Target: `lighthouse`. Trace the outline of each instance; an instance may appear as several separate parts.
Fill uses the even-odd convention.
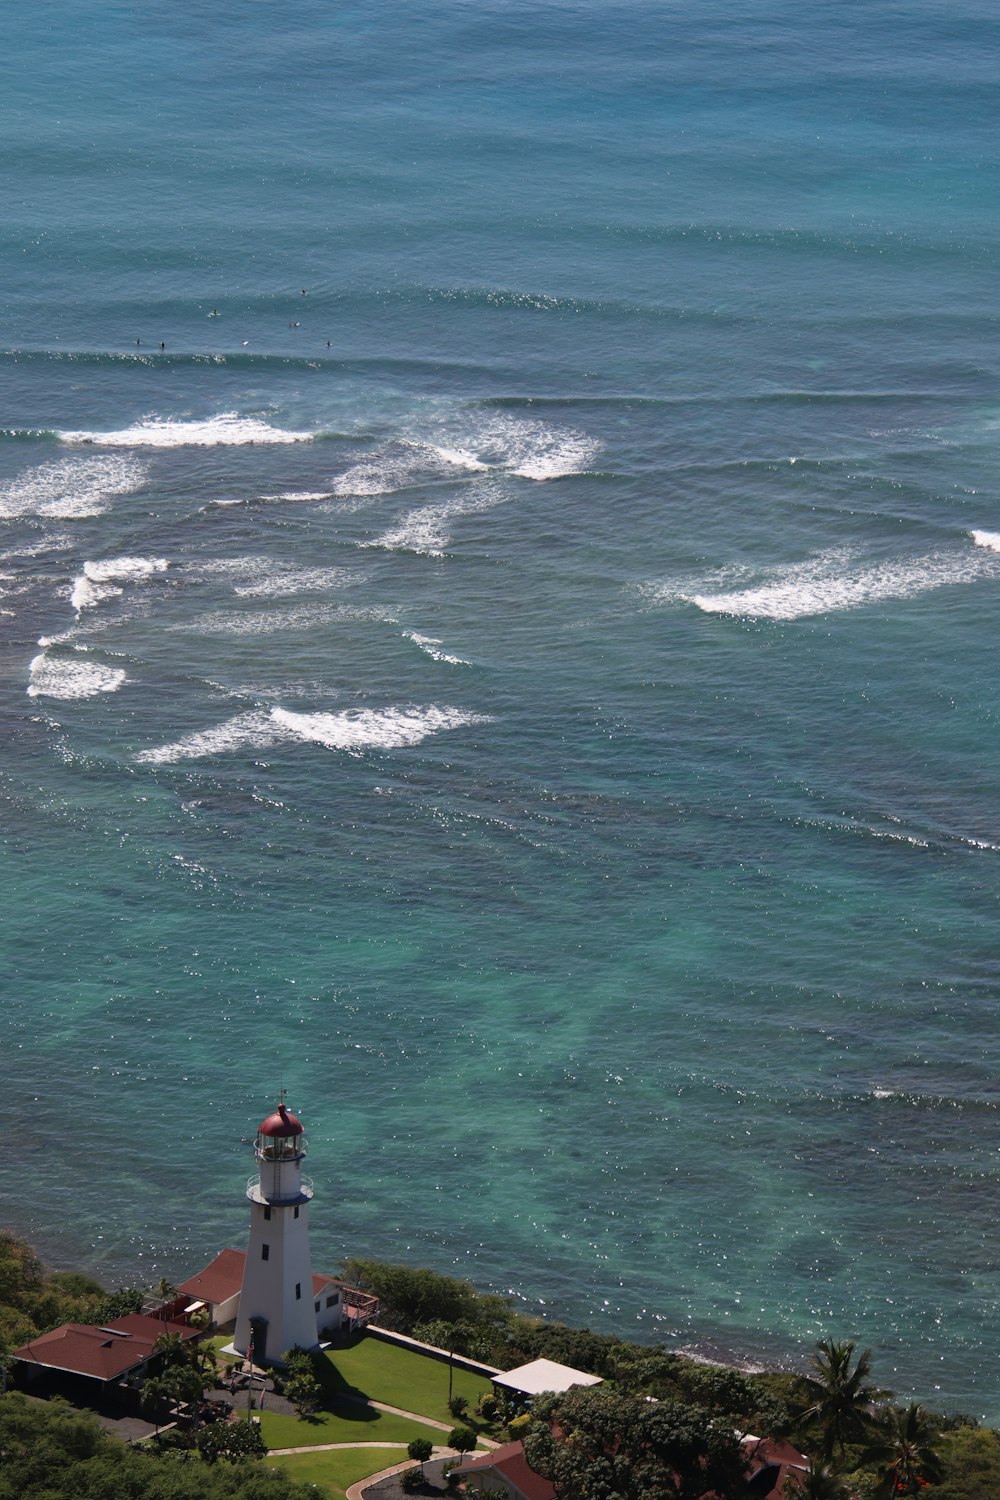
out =
[[[233,1343],[236,1351],[246,1356],[252,1346],[254,1363],[280,1362],[285,1352],[293,1347],[316,1348],[318,1342],[308,1235],[308,1209],[314,1191],[310,1180],[302,1175],[301,1164],[306,1153],[303,1124],[281,1103],[258,1127],[255,1145],[258,1172],[248,1183],[246,1195],[250,1203],[250,1233]]]

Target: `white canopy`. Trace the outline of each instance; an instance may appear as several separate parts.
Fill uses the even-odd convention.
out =
[[[590,1386],[602,1383],[601,1378],[546,1359],[540,1358],[515,1369],[492,1376],[493,1384],[523,1395],[536,1395],[546,1392],[561,1393],[575,1386]]]

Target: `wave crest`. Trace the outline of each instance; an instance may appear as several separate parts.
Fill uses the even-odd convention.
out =
[[[146,764],[166,764],[248,749],[268,749],[280,743],[310,742],[328,749],[357,753],[365,749],[388,750],[412,747],[434,734],[468,725],[490,722],[488,717],[450,707],[432,705],[425,707],[409,706],[380,709],[351,709],[336,713],[302,713],[275,707],[268,711],[255,709],[211,728],[166,745],[137,754],[136,761]]]
[[[61,431],[58,436],[64,443],[114,447],[144,447],[167,448],[182,446],[226,446],[292,444],[314,441],[315,433],[278,429],[258,418],[241,416],[234,412],[227,412],[208,419],[172,420],[156,416],[149,416],[133,426],[116,431]]]
[[[26,691],[29,697],[42,696],[65,700],[82,699],[117,691],[126,680],[126,671],[89,660],[83,656],[72,657],[52,656],[44,651],[32,660],[30,667],[31,680]]]
[[[97,516],[105,512],[115,497],[136,492],[145,481],[147,470],[138,460],[124,457],[100,457],[63,459],[45,463],[24,471],[14,480],[0,488],[0,517],[9,519],[30,515],[67,519],[79,519]]]

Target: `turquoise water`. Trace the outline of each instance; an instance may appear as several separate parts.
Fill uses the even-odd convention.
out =
[[[283,1084],[310,1131],[317,1265],[368,1253],[457,1271],[572,1321],[747,1359],[799,1359],[819,1335],[855,1336],[876,1349],[878,1376],[902,1394],[1000,1418],[997,1336],[1000,1096],[996,1062],[1000,543],[995,12],[979,5],[511,4],[211,6],[60,1],[13,17],[9,31],[0,287],[0,517],[5,1096],[21,1137],[0,1166],[4,1216],[54,1259],[116,1278],[180,1276],[244,1234],[248,1136]]]

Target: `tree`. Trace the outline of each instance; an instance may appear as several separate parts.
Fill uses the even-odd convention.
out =
[[[165,1417],[171,1398],[166,1383],[162,1377],[151,1377],[146,1380],[143,1386],[140,1402],[142,1413],[154,1421],[157,1436],[161,1422]]]
[[[413,1335],[415,1328],[437,1320],[450,1324],[467,1324],[486,1345],[499,1340],[510,1327],[512,1316],[508,1299],[492,1294],[479,1293],[469,1282],[441,1275],[431,1270],[352,1257],[343,1263],[343,1280],[378,1297],[380,1304],[379,1320],[382,1326]]]
[[[285,1381],[284,1394],[297,1409],[300,1415],[308,1415],[316,1412],[322,1405],[322,1389],[311,1369],[294,1371]]]
[[[602,1386],[576,1389],[536,1401],[524,1442],[525,1455],[530,1466],[553,1484],[557,1495],[579,1500],[692,1500],[712,1490],[724,1496],[744,1490],[746,1461],[736,1435],[725,1423],[714,1423],[707,1412],[669,1400],[652,1402]]]
[[[847,1489],[844,1483],[826,1465],[819,1465],[811,1459],[808,1470],[800,1474],[786,1474],[783,1490],[784,1500],[845,1500]]]
[[[198,1449],[206,1463],[213,1464],[221,1459],[231,1464],[245,1464],[266,1457],[268,1450],[258,1423],[245,1420],[214,1424],[202,1430],[198,1438]]]
[[[133,1313],[141,1312],[143,1301],[143,1293],[139,1289],[122,1287],[113,1293],[107,1294],[96,1310],[94,1316],[94,1321],[103,1324]]]
[[[93,1416],[76,1412],[62,1403],[30,1401],[17,1392],[0,1397],[0,1500],[108,1500],[109,1496],[119,1500],[209,1500],[318,1500],[315,1488],[293,1482],[287,1473],[272,1472],[267,1466],[249,1466],[237,1457],[236,1467],[229,1462],[206,1464],[169,1455],[163,1457],[125,1444],[105,1433]],[[238,1435],[229,1441],[251,1445],[258,1452],[259,1438]]]
[[[471,1452],[476,1448],[478,1441],[477,1434],[469,1427],[461,1425],[454,1428],[450,1433],[447,1440],[447,1446],[461,1453]]]
[[[433,1445],[430,1439],[424,1438],[416,1438],[409,1443],[407,1450],[409,1458],[419,1463],[423,1474],[423,1464],[430,1459],[433,1449]]]
[[[920,1403],[912,1403],[908,1408],[891,1410],[883,1435],[863,1454],[862,1463],[875,1463],[883,1473],[879,1494],[888,1497],[917,1495],[926,1485],[939,1483],[945,1470],[941,1456],[933,1446],[939,1433],[930,1415]]]
[[[945,1470],[943,1480],[930,1492],[936,1500],[982,1500],[1000,1494],[1000,1434],[989,1428],[963,1426],[942,1436],[940,1443],[940,1450]]]
[[[855,1356],[856,1344],[852,1341],[821,1340],[810,1362],[813,1373],[804,1382],[813,1401],[801,1415],[805,1428],[818,1428],[821,1440],[821,1453],[826,1463],[831,1462],[836,1451],[842,1459],[847,1444],[865,1442],[871,1435],[875,1426],[874,1407],[885,1400],[887,1392],[868,1382],[871,1371],[871,1350],[863,1350]]]
[[[152,1419],[158,1431],[161,1422],[171,1409],[183,1405],[190,1405],[196,1408],[203,1392],[203,1381],[198,1371],[184,1365],[170,1365],[161,1375],[147,1379],[143,1387],[141,1402],[142,1408]]]

